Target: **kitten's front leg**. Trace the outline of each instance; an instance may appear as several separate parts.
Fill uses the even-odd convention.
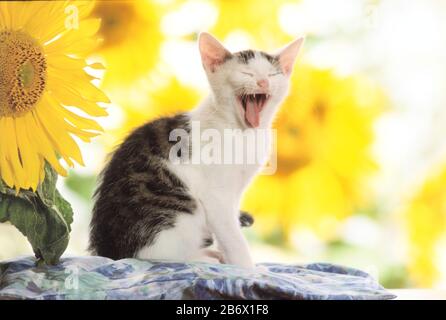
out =
[[[219,199],[213,197],[205,200],[206,201],[201,201],[205,211],[206,212],[207,222],[211,231],[215,235],[219,248],[222,252],[225,258],[226,263],[236,265],[247,268],[253,269],[254,265],[250,253],[248,244],[241,230],[239,219],[239,209]]]

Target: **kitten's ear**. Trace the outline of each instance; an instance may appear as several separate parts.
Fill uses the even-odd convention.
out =
[[[291,73],[293,69],[294,63],[299,52],[304,42],[305,37],[300,37],[287,45],[283,48],[279,50],[276,54],[278,56],[281,68],[284,73],[285,74],[289,76]]]
[[[231,57],[231,53],[216,39],[208,33],[204,32],[200,33],[198,43],[203,65],[206,70],[214,71],[216,66],[223,63],[227,58]]]

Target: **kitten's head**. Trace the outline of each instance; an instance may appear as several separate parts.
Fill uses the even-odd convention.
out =
[[[228,112],[235,114],[242,127],[247,128],[268,127],[279,105],[286,96],[289,85],[289,80],[293,67],[295,59],[303,43],[303,37],[293,41],[275,54],[270,54],[260,51],[249,50],[232,53],[227,50],[221,43],[208,33],[201,33],[199,39],[199,48],[203,64],[212,90],[217,101],[226,108],[232,108]]]

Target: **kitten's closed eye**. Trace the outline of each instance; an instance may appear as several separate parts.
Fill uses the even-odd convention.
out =
[[[241,73],[252,77],[255,75],[253,73],[245,72],[242,71]]]
[[[283,73],[280,71],[273,73],[267,75],[270,77],[275,76]]]

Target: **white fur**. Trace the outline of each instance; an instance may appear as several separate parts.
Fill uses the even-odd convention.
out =
[[[245,190],[262,165],[233,164],[229,165],[219,164],[168,164],[170,169],[185,183],[193,197],[197,200],[198,206],[193,215],[186,214],[180,215],[174,228],[161,232],[151,246],[143,248],[138,254],[138,258],[166,259],[189,261],[197,260],[211,262],[218,260],[252,269],[253,265],[247,242],[241,231],[239,220],[240,201]],[[232,59],[222,64],[217,64],[227,51],[207,33],[200,37],[200,46],[203,62],[212,92],[190,115],[192,121],[200,121],[201,131],[210,128],[218,130],[222,135],[224,129],[248,129],[244,119],[243,112],[238,103],[235,92],[243,88],[254,93],[259,90],[257,80],[268,79],[270,98],[261,113],[260,124],[255,130],[270,128],[279,105],[286,96],[289,84],[289,74],[270,75],[275,73],[274,67],[259,53],[245,65]],[[223,259],[216,259],[216,253],[202,248],[203,240],[208,235],[215,236]],[[285,50],[288,67],[298,52],[292,45],[294,53]]]

